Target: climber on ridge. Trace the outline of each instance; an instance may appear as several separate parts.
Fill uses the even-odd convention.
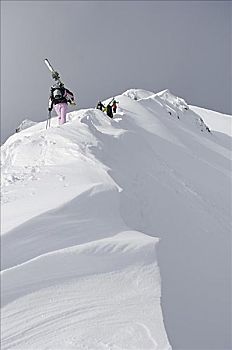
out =
[[[107,115],[111,118],[113,118],[112,103],[111,102],[107,104],[109,105],[106,106],[106,111]]]
[[[51,112],[53,108],[53,105],[58,116],[59,122],[60,125],[66,123],[66,116],[68,108],[68,103],[73,104],[75,105],[74,98],[74,94],[65,87],[63,83],[59,82],[52,86],[50,92],[49,105],[48,109],[51,114]]]
[[[120,102],[118,102],[114,99],[113,98],[112,105],[113,113],[116,113],[117,112],[117,108],[118,106],[116,105]]]
[[[96,107],[96,109],[98,109],[102,111],[106,110],[105,109],[105,108],[104,104],[100,101],[98,101],[98,103]]]

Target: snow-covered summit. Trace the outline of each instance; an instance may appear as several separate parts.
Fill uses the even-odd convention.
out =
[[[226,323],[214,317],[219,314],[228,315],[222,304],[227,297],[225,275],[229,268],[228,264],[229,230],[231,220],[229,187],[231,150],[228,135],[218,132],[211,118],[206,123],[200,109],[196,112],[180,98],[176,97],[167,90],[158,94],[143,90],[132,89],[116,97],[120,108],[112,121],[102,112],[93,108],[68,113],[68,122],[60,127],[55,116],[51,121],[51,128],[46,130],[46,120],[11,136],[2,147],[2,249],[3,307],[2,348],[36,349],[138,349],[170,349],[166,331],[175,347],[183,348],[196,347],[196,339],[203,349],[207,338],[211,339],[214,346],[220,347],[221,338],[212,336],[212,327],[204,328],[208,319],[214,319],[219,334],[225,331]],[[158,262],[161,269],[165,331],[160,301],[161,290]],[[214,280],[215,275],[224,280],[220,287]],[[159,258],[157,263],[156,248],[160,237]]]
[[[166,89],[156,94],[163,100],[163,101],[167,103],[167,102],[172,105],[178,108],[182,111],[190,109],[189,108],[189,107],[185,100],[172,94],[168,89]]]
[[[135,100],[140,100],[145,98],[150,97],[154,95],[154,93],[146,90],[140,89],[130,89],[126,91],[121,95],[123,95]]]

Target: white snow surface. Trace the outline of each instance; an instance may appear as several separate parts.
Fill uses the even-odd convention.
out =
[[[228,115],[213,111],[204,108],[193,106],[191,106],[191,109],[202,116],[202,117],[209,127],[216,132],[220,132],[229,135],[227,136],[232,136],[232,119],[231,115]]]
[[[112,121],[103,112],[93,109],[75,111],[68,114],[68,123],[58,127],[57,117],[52,117],[51,128],[45,129],[46,121],[30,126],[11,136],[1,148],[2,180],[2,218],[1,222],[2,272],[2,349],[23,349],[140,350],[146,349],[163,350],[174,348],[189,349],[226,349],[229,343],[229,291],[231,208],[230,194],[231,184],[231,135],[228,127],[232,118],[195,107],[189,107],[183,99],[175,96],[168,90],[157,93],[132,88],[116,98],[120,108]],[[162,310],[161,305],[160,266],[162,281]],[[157,242],[159,255],[157,260]]]
[[[38,123],[35,122],[27,119],[25,119],[25,121],[24,119],[18,127],[17,127],[16,131],[19,132],[32,126]]]

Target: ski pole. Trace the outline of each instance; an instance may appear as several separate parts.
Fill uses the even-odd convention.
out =
[[[52,112],[49,112],[49,122],[48,120],[49,127],[50,129],[51,123]]]
[[[46,130],[47,129],[49,125],[50,128],[51,113],[51,110],[50,112],[49,110],[48,115],[46,126]]]

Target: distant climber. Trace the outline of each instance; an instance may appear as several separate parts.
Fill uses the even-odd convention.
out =
[[[65,123],[66,121],[66,115],[68,108],[68,103],[73,104],[75,104],[74,99],[74,94],[65,87],[63,83],[59,82],[54,85],[51,88],[50,92],[49,105],[48,109],[51,114],[51,112],[53,108],[53,105],[58,116],[59,122],[60,125]]]
[[[106,107],[106,111],[107,115],[111,118],[113,118],[112,103],[110,102]]]
[[[120,102],[117,102],[114,98],[112,102],[112,107],[113,113],[116,113],[117,111],[117,106],[118,108],[117,104]]]
[[[98,101],[98,103],[96,107],[96,109],[98,109],[102,111],[106,110],[105,109],[105,108],[104,104],[100,101]]]

